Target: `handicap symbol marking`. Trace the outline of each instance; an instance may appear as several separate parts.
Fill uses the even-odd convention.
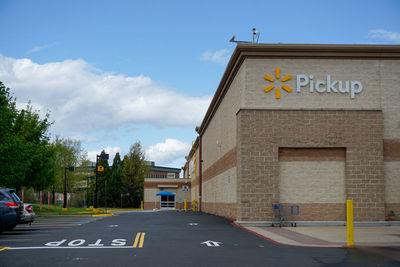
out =
[[[204,244],[208,246],[209,247],[219,247],[221,243],[222,244],[223,244],[222,242],[207,240],[209,241],[205,241],[199,244]]]
[[[199,225],[199,223],[188,223],[189,226],[195,226]]]

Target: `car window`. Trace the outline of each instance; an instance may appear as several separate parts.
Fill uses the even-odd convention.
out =
[[[14,191],[12,194],[11,192],[11,195],[16,202],[21,202],[21,201],[17,195],[16,193],[15,195]]]
[[[5,195],[4,194],[0,192],[0,201],[2,201],[6,199]]]

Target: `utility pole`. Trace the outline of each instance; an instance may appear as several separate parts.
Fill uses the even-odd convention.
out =
[[[98,172],[100,172],[104,171],[104,166],[98,165],[98,161],[99,159],[108,160],[109,158],[109,154],[99,154],[101,155],[96,155],[96,161],[95,178],[95,196],[94,211],[92,212],[97,213],[99,212],[98,205],[98,182],[97,175],[98,177]]]
[[[72,171],[74,171],[74,167],[65,167],[65,171],[64,188],[64,196],[63,211],[66,211],[67,209],[67,170]]]

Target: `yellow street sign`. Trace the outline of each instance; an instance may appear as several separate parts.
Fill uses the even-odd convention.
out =
[[[97,171],[100,172],[104,171],[104,167],[100,165],[97,167]]]

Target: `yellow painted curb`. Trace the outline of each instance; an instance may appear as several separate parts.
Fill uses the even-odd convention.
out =
[[[121,211],[137,211],[141,209],[139,208],[135,208],[137,209],[109,209],[108,212]]]
[[[93,214],[92,217],[101,217],[110,216],[114,216],[114,214]]]

